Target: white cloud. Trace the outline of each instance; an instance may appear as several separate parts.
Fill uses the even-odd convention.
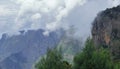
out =
[[[16,25],[18,25],[18,28],[20,28],[25,25],[23,24],[25,23],[29,20],[30,20],[29,16],[32,15],[32,20],[40,19],[42,16],[41,14],[53,14],[55,19],[53,19],[55,20],[51,22],[47,22],[47,20],[45,24],[47,25],[43,28],[48,32],[54,31],[56,30],[62,27],[60,26],[62,25],[61,22],[62,18],[67,16],[72,9],[78,5],[82,5],[87,1],[85,0],[12,0],[14,3],[15,1],[15,3],[20,5],[20,7],[17,18],[15,19],[16,23],[20,23]],[[34,25],[30,27],[34,28],[32,27],[34,26],[37,26],[39,24],[41,23],[33,23],[33,24],[30,25]],[[38,24],[36,25],[34,24],[36,24]],[[21,21],[23,22],[20,22]]]
[[[37,20],[41,18],[41,14],[39,13],[37,13],[33,15],[32,14],[31,19],[34,20],[32,21]]]
[[[4,5],[0,5],[0,16],[8,16],[13,14],[14,12],[15,14],[15,10],[12,9],[12,10],[6,7],[8,6]]]
[[[111,7],[115,7],[120,4],[120,0],[108,0],[108,2]]]
[[[59,0],[13,0],[17,2],[15,3],[22,5],[20,7],[19,16],[23,15],[25,12],[31,12],[29,11],[34,12],[38,11],[43,13],[47,13],[51,11],[56,8],[57,8],[57,7],[61,1]]]
[[[36,22],[31,24],[31,29],[37,30],[38,29],[41,27],[41,24]]]
[[[64,0],[64,5],[65,7],[58,6],[60,7],[57,9],[57,13],[58,13],[55,18],[57,19],[55,20],[57,21],[46,24],[46,30],[47,34],[52,31],[55,31],[57,29],[63,27],[60,25],[62,25],[61,22],[62,18],[67,16],[72,9],[78,5],[82,5],[87,1],[85,0]],[[61,26],[61,27],[60,27],[60,26]]]
[[[92,17],[94,18],[97,12],[102,10],[104,10],[100,8],[104,8],[111,7],[118,5],[120,2],[120,0],[105,0],[107,1],[102,0],[9,0],[12,2],[8,2],[13,4],[15,5],[11,6],[11,4],[8,5],[8,3],[4,4],[5,6],[0,5],[0,32],[3,31],[1,26],[2,26],[6,27],[4,31],[5,32],[14,33],[20,30],[26,29],[24,30],[33,29],[38,29],[42,27],[42,28],[46,30],[44,33],[45,35],[49,35],[49,32],[54,31],[60,28],[68,28],[67,26],[71,25],[71,23],[64,22],[63,21],[67,20],[68,16],[68,15],[72,15],[70,14],[74,9],[74,8],[78,7],[78,5],[82,12],[78,13],[79,14],[81,14],[85,11],[86,13],[85,13],[77,18],[75,19],[81,19],[81,20],[79,24],[80,26],[81,22],[90,22],[91,24],[91,21],[89,21],[90,17]],[[80,7],[82,7],[85,6],[84,9],[81,9]],[[12,6],[16,6],[18,8],[15,8]],[[9,16],[4,18],[2,16]],[[108,1],[108,3],[106,3],[104,2]],[[74,14],[76,14],[77,13],[72,12]],[[76,25],[78,26],[78,24],[73,24]],[[10,18],[14,16],[14,18]],[[101,4],[98,3],[102,2],[101,3]],[[71,20],[67,21],[69,22]],[[108,5],[109,2],[109,7]],[[87,3],[87,8],[86,6]],[[96,5],[91,5],[94,4]],[[86,24],[81,24],[84,25]],[[82,10],[84,10],[83,12]],[[88,7],[89,6],[91,7]],[[89,16],[90,15],[92,16]],[[85,19],[82,19],[83,18]]]

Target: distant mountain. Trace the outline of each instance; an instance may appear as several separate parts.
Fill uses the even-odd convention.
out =
[[[47,48],[52,48],[56,46],[59,42],[62,36],[62,34],[58,34],[57,32],[52,32],[48,35],[50,36],[44,36],[43,34],[44,30],[38,29],[40,30],[28,30],[27,32],[21,31],[20,32],[21,34],[20,35],[16,35],[12,36],[11,37],[6,34],[3,34],[2,38],[0,40],[0,69],[32,69],[33,64],[38,60],[40,56],[43,56],[46,52]],[[59,32],[61,32],[60,30]]]
[[[93,23],[92,34],[94,42],[97,48],[100,48],[98,47],[102,46],[106,48],[109,48],[111,52],[112,56],[113,54],[113,59],[120,59],[120,6],[118,6],[116,7],[110,8],[105,10],[98,14],[98,15],[95,19]]]

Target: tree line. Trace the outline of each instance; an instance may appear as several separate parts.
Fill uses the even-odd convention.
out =
[[[116,62],[111,59],[112,56],[111,55],[108,49],[106,49],[102,48],[102,45],[100,49],[96,49],[95,47],[92,39],[88,38],[85,44],[85,46],[82,52],[77,53],[74,57],[73,64],[71,64],[67,61],[65,61],[61,52],[61,51],[54,48],[55,49],[48,49],[46,56],[42,57],[40,60],[35,66],[36,69],[120,69],[120,62],[118,61]]]

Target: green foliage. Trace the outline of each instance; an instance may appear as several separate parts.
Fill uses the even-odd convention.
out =
[[[83,51],[83,52],[75,56],[74,61],[74,69],[87,69],[91,67],[91,60],[90,60],[92,57],[92,55],[94,51],[94,49],[92,41],[89,39],[86,41],[86,45],[84,46],[86,46]],[[93,46],[90,46],[91,45]]]
[[[94,69],[113,69],[113,67],[112,60],[111,60],[109,51],[102,48],[98,51],[95,51],[92,56],[91,61],[93,62],[91,62],[93,67],[91,68]]]
[[[114,65],[114,69],[120,69],[120,62],[116,63]]]
[[[112,65],[112,61],[111,61],[109,52],[107,50],[100,48],[102,49],[96,50],[95,50],[93,42],[90,38],[86,41],[86,45],[82,53],[79,54],[74,57],[74,67],[72,68],[77,69],[113,69]]]
[[[74,55],[74,59],[73,68],[68,62],[63,60],[63,56],[60,51],[56,50],[58,49],[48,50],[46,57],[44,57],[36,64],[35,68],[38,69],[73,69],[71,68],[76,69],[120,69],[120,62],[118,61],[114,62],[111,60],[111,56],[110,52],[106,49],[103,48],[97,49],[96,50],[93,42],[90,38],[88,38],[85,44],[85,47],[82,52],[78,53],[75,57]]]
[[[70,64],[66,61],[63,61],[62,55],[61,55],[60,51],[59,51],[55,49],[51,50],[48,50],[46,57],[44,57],[36,64],[35,68],[38,69],[70,69],[71,68]]]
[[[85,56],[87,59],[92,58],[92,54],[94,53],[95,49],[93,41],[89,38],[88,38],[86,42],[85,47],[83,51],[85,55]]]

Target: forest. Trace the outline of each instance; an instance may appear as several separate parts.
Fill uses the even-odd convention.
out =
[[[101,48],[97,49],[96,48],[92,39],[93,38],[88,38],[86,41],[85,46],[82,51],[83,52],[80,52],[75,55],[72,63],[68,63],[70,62],[64,60],[63,56],[60,49],[59,50],[55,48],[53,49],[48,49],[46,56],[42,57],[39,61],[40,62],[36,63],[35,68],[38,69],[120,69],[120,63],[119,59],[118,61],[113,60],[109,50],[107,48],[103,48],[101,45]]]

